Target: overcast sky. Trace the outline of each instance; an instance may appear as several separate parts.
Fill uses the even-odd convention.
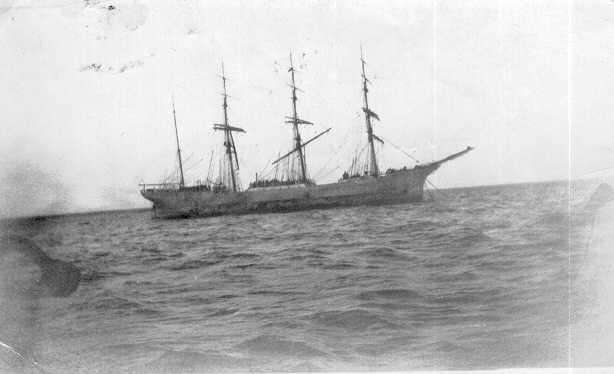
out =
[[[244,187],[273,157],[289,149],[292,129],[282,121],[290,113],[288,55],[293,52],[298,69],[299,115],[316,123],[303,129],[305,139],[330,126],[333,130],[307,149],[309,173],[321,183],[336,180],[350,164],[353,152],[365,141],[364,122],[361,111],[360,48],[362,44],[373,84],[370,91],[370,104],[381,118],[374,131],[424,163],[472,145],[477,150],[441,168],[431,179],[438,188],[560,179],[580,177],[614,165],[614,3],[606,0],[584,1],[273,1],[5,0],[0,2],[0,100],[3,104],[0,144],[0,215],[29,214],[149,206],[138,194],[138,182],[158,182],[176,168],[170,97],[174,93],[187,182],[206,177],[212,150],[219,147],[222,138],[211,127],[222,119],[219,72],[223,58],[229,78],[230,121],[248,131],[236,137]],[[389,144],[380,151],[380,167],[413,166],[413,162]]]

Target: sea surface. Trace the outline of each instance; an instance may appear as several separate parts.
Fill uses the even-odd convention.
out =
[[[124,211],[41,218],[10,228],[30,237],[51,257],[70,262],[80,269],[83,277],[76,291],[68,297],[46,297],[39,299],[30,323],[21,332],[31,336],[28,356],[48,373],[97,373],[243,371],[337,371],[435,369],[481,369],[515,367],[613,366],[614,360],[603,346],[613,332],[604,299],[612,283],[604,282],[606,251],[592,253],[591,244],[599,211],[612,205],[588,203],[597,185],[593,182],[565,182],[442,190],[426,193],[423,203],[316,210],[302,212],[175,220],[153,219],[150,211]]]

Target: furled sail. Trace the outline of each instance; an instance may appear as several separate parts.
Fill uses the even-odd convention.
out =
[[[294,124],[295,122],[298,124],[313,125],[313,122],[312,122],[298,118],[287,116],[286,115],[286,119],[285,123]]]

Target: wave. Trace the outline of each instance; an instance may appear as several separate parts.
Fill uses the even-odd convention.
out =
[[[250,295],[271,296],[288,296],[301,295],[305,295],[306,293],[305,292],[295,291],[279,291],[263,290],[259,290],[257,291],[250,291],[246,294]]]
[[[523,355],[533,354],[535,367],[557,361],[536,357],[564,345],[569,326],[567,309],[568,283],[571,275],[574,311],[587,314],[598,296],[586,268],[594,263],[594,272],[606,265],[604,259],[586,251],[591,232],[593,210],[586,193],[568,215],[568,202],[548,188],[513,186],[442,192],[434,202],[383,207],[365,207],[293,214],[275,214],[176,221],[150,220],[148,212],[111,213],[91,226],[78,226],[82,218],[58,220],[36,236],[54,253],[82,269],[82,287],[69,299],[44,302],[39,323],[54,322],[41,342],[50,355],[65,353],[67,362],[87,362],[82,372],[95,371],[113,360],[113,368],[105,372],[306,371],[328,370],[345,371],[416,369],[420,367],[456,369],[483,362],[494,367],[524,365]],[[99,333],[102,325],[123,345],[106,351],[109,341]],[[569,248],[572,256],[572,274],[569,268]],[[137,351],[130,347],[146,347]]]
[[[382,289],[380,290],[366,291],[358,294],[356,298],[360,300],[374,300],[383,299],[401,301],[408,301],[423,298],[418,292],[412,290],[406,289]]]
[[[246,253],[238,252],[240,253],[224,254],[215,254],[217,258],[224,259],[252,259],[260,257],[260,255],[253,253]]]
[[[323,264],[322,263],[321,268],[327,270],[349,270],[358,268],[359,266],[356,265],[352,263],[344,262],[339,262],[341,263],[329,264]]]
[[[99,312],[104,311],[105,314],[126,315],[134,315],[132,314],[152,316],[161,315],[161,311],[147,306],[143,303],[123,297],[108,295],[100,296],[95,299],[75,305],[75,308],[80,311],[94,311]]]
[[[230,309],[220,309],[211,314],[208,315],[208,317],[218,317],[231,315],[236,313],[240,310],[238,309],[228,308]]]
[[[140,370],[137,367],[136,371],[146,373],[191,373],[216,372],[222,369],[231,369],[248,368],[250,361],[246,359],[231,356],[212,351],[207,351],[201,352],[190,350],[182,350],[178,351],[165,351],[160,357],[145,364]]]
[[[89,269],[84,269],[81,278],[81,282],[95,282],[101,280],[114,278],[133,275],[134,273],[129,272],[115,271],[100,271]]]
[[[385,311],[412,311],[416,309],[416,304],[398,303],[385,303],[369,302],[356,305],[359,307],[367,309],[377,309]]]
[[[247,340],[237,345],[236,348],[246,351],[253,355],[290,356],[298,358],[302,358],[324,356],[327,354],[322,351],[314,348],[303,342],[289,340],[273,335],[263,335]]]
[[[199,269],[205,267],[213,266],[221,263],[223,260],[208,260],[199,259],[195,260],[189,260],[177,265],[166,267],[168,270],[177,271],[187,270],[194,269]]]
[[[414,257],[408,256],[404,254],[400,253],[400,251],[396,249],[387,247],[378,247],[374,248],[370,248],[362,250],[357,253],[358,256],[363,256],[374,259],[378,261],[387,261],[392,260],[407,261],[411,261],[417,259]],[[406,241],[400,241],[399,245],[400,244],[408,244],[409,240]]]
[[[327,327],[357,332],[363,332],[369,329],[394,329],[399,328],[399,326],[390,322],[374,313],[363,309],[351,309],[353,310],[341,311],[337,311],[317,312],[308,317],[308,320],[315,324]]]

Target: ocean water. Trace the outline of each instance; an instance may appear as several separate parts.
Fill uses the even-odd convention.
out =
[[[596,345],[597,333],[612,333],[599,311],[607,285],[599,289],[602,259],[590,255],[596,215],[604,204],[588,204],[597,184],[591,182],[573,183],[570,196],[567,183],[526,184],[436,191],[424,203],[184,220],[153,220],[150,211],[131,211],[73,215],[34,220],[9,228],[28,236],[53,258],[65,260],[80,268],[83,277],[76,291],[68,297],[40,297],[20,333],[29,337],[26,355],[49,373],[71,372],[86,373],[239,371],[303,371],[447,369],[613,365],[612,357],[589,354],[593,349],[581,349],[574,338]]]

